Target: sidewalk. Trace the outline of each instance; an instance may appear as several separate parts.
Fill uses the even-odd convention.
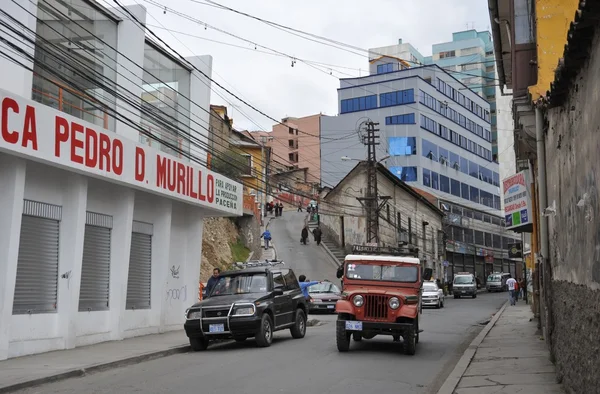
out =
[[[67,378],[82,376],[87,373],[134,364],[144,361],[184,352],[189,351],[189,343],[183,329],[162,334],[149,335],[117,341],[106,342],[94,345],[21,357],[0,361],[0,393],[3,393]]]
[[[549,394],[565,393],[557,382],[554,365],[549,361],[549,352],[531,312],[530,306],[521,301],[515,306],[505,305],[495,316],[468,348],[440,390],[437,394],[502,394],[506,393]]]

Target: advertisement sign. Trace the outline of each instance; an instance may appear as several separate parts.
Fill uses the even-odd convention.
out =
[[[504,200],[504,212],[506,224],[506,228],[515,231],[520,230],[529,232],[532,226],[531,203],[530,183],[528,173],[528,171],[523,171],[503,180]]]
[[[509,258],[523,258],[522,245],[521,243],[510,243],[509,245],[508,243],[508,248]]]
[[[241,216],[243,212],[242,185],[204,167],[190,163],[118,135],[83,120],[41,104],[4,91],[0,89],[0,151],[59,168],[98,178],[108,182],[116,183],[202,207],[229,214]]]

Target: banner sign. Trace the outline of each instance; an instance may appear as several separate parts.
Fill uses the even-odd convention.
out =
[[[516,230],[520,229],[525,231],[524,226],[532,226],[530,184],[528,171],[523,171],[503,180],[504,200],[504,212],[506,224],[506,229]]]
[[[174,199],[190,204],[211,209],[226,214],[241,216],[243,212],[242,185],[204,167],[190,163],[118,135],[93,124],[33,101],[25,99],[0,89],[0,151],[60,168]]]

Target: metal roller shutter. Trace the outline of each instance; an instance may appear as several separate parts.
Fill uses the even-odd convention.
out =
[[[20,235],[19,252],[13,306],[13,314],[57,313],[58,272],[59,260],[59,224],[61,217],[61,207],[54,205],[25,200],[24,204]]]
[[[131,245],[127,290],[126,309],[150,309],[151,305],[151,274],[152,252],[152,237],[153,225],[146,223],[134,221],[133,226]]]
[[[111,240],[112,217],[87,211],[84,241],[81,281],[79,301],[79,311],[97,311],[109,309],[110,280],[110,262]]]

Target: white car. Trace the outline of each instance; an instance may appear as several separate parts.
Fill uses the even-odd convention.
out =
[[[422,306],[434,306],[438,309],[444,307],[445,296],[444,295],[443,290],[439,288],[435,282],[423,282],[422,299]]]

